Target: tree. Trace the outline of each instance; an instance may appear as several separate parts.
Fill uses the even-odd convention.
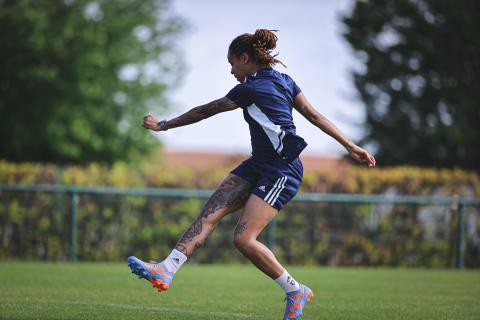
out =
[[[342,17],[346,28],[345,37],[352,47],[362,67],[353,71],[354,83],[366,108],[367,133],[360,142],[375,146],[378,163],[387,165],[406,164],[425,166],[452,167],[456,166],[480,170],[480,35],[480,2],[471,0],[458,1],[438,0],[381,0],[363,1],[357,0],[350,16]]]
[[[182,68],[172,40],[183,28],[183,22],[172,14],[167,0],[117,0],[113,1],[65,0],[2,0],[0,4],[0,132],[2,139],[0,146],[0,158],[16,161],[32,161],[81,164],[93,161],[111,163],[117,160],[129,160],[150,149],[159,142],[140,126],[142,117],[149,111],[161,112],[167,106],[166,89],[177,81]]]

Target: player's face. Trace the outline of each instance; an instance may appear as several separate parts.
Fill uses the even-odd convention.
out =
[[[228,54],[228,60],[231,65],[231,74],[233,74],[236,79],[241,83],[242,83],[246,80],[245,79],[248,74],[249,67],[248,62],[249,64],[248,55],[245,53],[239,56],[238,58],[235,54]]]

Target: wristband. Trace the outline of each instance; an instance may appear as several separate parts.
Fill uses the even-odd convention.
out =
[[[158,122],[159,128],[160,126],[160,131],[165,131],[169,130],[167,128],[167,120],[162,120]]]

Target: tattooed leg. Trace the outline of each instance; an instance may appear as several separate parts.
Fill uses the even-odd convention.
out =
[[[243,207],[245,204],[250,194],[252,186],[245,180],[235,175],[230,174],[223,180],[204,206],[199,215],[179,240],[175,248],[183,253],[187,256],[191,256],[196,249],[204,244],[207,238],[221,219],[226,215]]]
[[[236,226],[234,234],[234,241],[236,246],[240,252],[262,271],[273,279],[277,279],[283,272],[284,268],[278,261],[274,255],[267,247],[257,240],[259,234],[277,214],[278,210],[272,207],[263,200],[255,195],[251,195],[245,206],[245,209]]]
[[[244,232],[247,228],[247,222],[245,221],[246,222],[241,222],[237,223],[234,233],[234,236],[237,237],[241,237]]]

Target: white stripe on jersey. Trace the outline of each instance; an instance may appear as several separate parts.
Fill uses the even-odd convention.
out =
[[[248,105],[247,110],[249,114],[262,128],[272,144],[275,151],[280,154],[283,149],[283,140],[285,133],[281,128],[281,126],[275,124],[268,118],[264,112],[254,104],[253,104],[249,106]]]
[[[285,136],[285,131],[282,130],[282,131],[279,136],[280,144],[275,151],[279,154],[280,154],[283,149],[283,139]]]
[[[284,189],[286,181],[287,181],[287,177],[285,175],[285,178],[282,183],[276,194],[270,202],[269,204],[273,206],[273,205],[279,196],[282,190]]]

